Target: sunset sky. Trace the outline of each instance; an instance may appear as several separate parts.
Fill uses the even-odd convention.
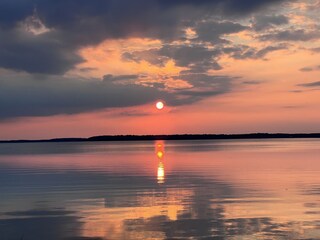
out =
[[[212,133],[289,132],[320,132],[320,0],[295,1],[273,0],[36,0],[0,0],[0,139],[31,139],[65,137],[88,137],[94,135],[139,134]],[[161,99],[165,104],[164,110],[156,110],[155,103]]]

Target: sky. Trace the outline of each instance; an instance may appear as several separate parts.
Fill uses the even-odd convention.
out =
[[[320,0],[242,0],[48,0],[0,0],[0,139],[37,139],[63,137],[86,137],[97,135],[142,134],[221,133],[284,132],[292,133],[303,132],[320,132],[320,14]],[[158,100],[165,102],[165,108],[160,111],[154,107]]]

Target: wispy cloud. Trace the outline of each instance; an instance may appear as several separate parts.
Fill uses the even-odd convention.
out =
[[[309,87],[320,87],[320,81],[316,81],[318,82],[313,82],[307,83],[299,84],[296,86]]]

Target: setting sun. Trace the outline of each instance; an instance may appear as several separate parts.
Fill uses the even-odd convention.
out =
[[[158,110],[162,110],[164,107],[164,103],[160,101],[156,103],[156,107]]]

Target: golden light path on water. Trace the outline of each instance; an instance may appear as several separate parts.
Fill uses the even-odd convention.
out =
[[[158,158],[158,162],[157,177],[158,183],[160,184],[164,183],[165,179],[165,174],[164,165],[163,160],[164,162],[164,142],[162,141],[156,141],[155,145],[157,158]]]

